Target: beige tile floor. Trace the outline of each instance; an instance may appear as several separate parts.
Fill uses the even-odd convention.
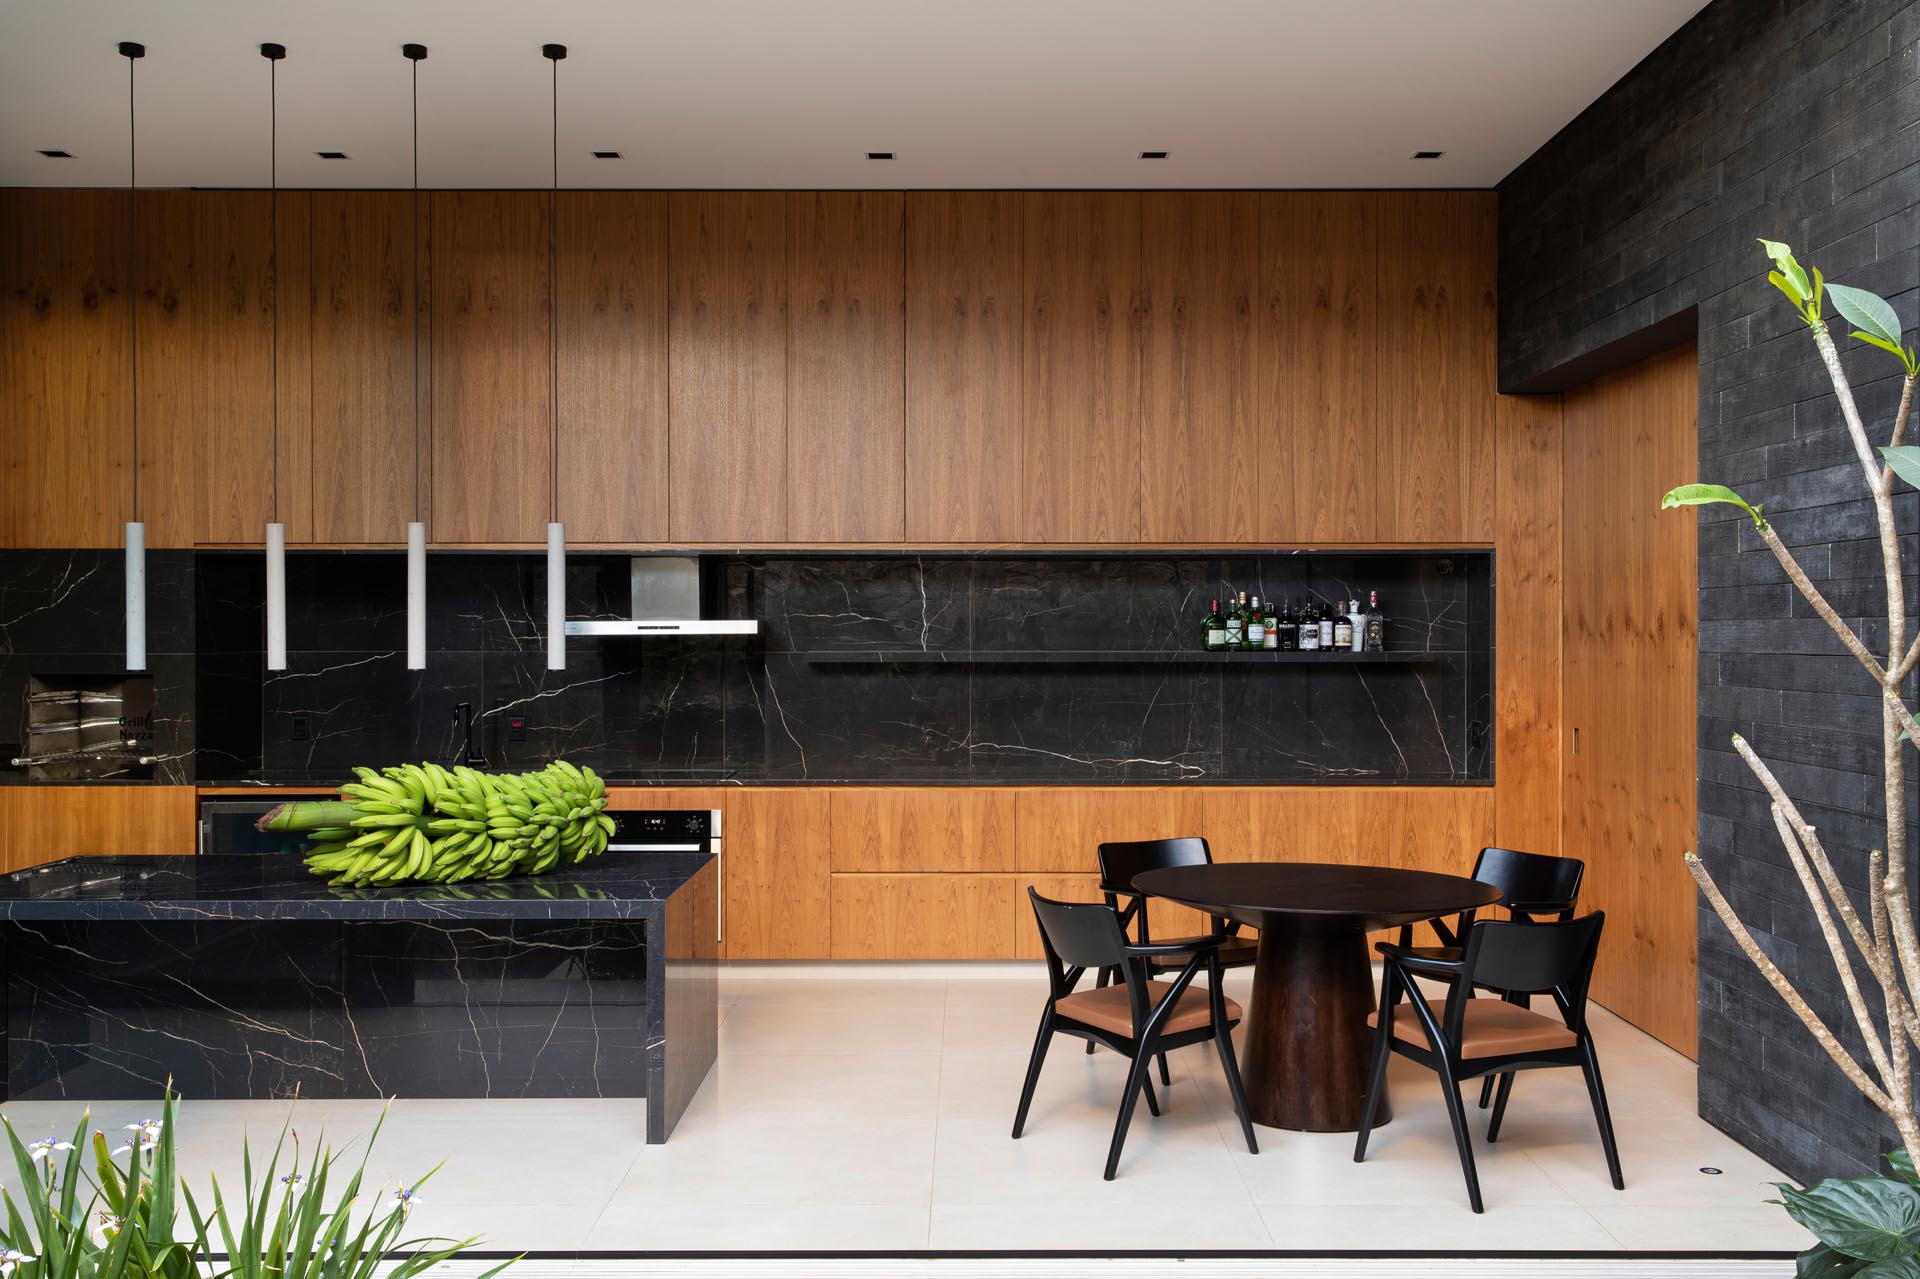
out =
[[[1610,1188],[1577,1071],[1523,1076],[1498,1146],[1476,1145],[1488,1212],[1470,1213],[1434,1079],[1397,1061],[1394,1122],[1377,1133],[1367,1164],[1351,1162],[1352,1136],[1259,1129],[1260,1154],[1246,1153],[1213,1057],[1192,1049],[1176,1055],[1164,1117],[1138,1112],[1116,1182],[1099,1177],[1125,1063],[1057,1040],[1022,1140],[1007,1135],[1045,985],[1037,966],[729,968],[723,973],[721,1058],[668,1145],[643,1145],[643,1101],[395,1101],[371,1164],[375,1179],[408,1177],[447,1161],[422,1193],[418,1227],[514,1250],[970,1250],[981,1249],[1796,1250],[1805,1239],[1766,1199],[1776,1171],[1695,1117],[1693,1064],[1605,1013],[1596,1022],[1628,1186]],[[181,1115],[180,1165],[237,1180],[240,1134],[270,1144],[288,1108],[280,1102],[187,1102]],[[306,1102],[294,1114],[302,1140],[355,1138],[373,1124],[379,1102]],[[78,1106],[38,1101],[3,1107],[22,1136],[70,1132]],[[137,1102],[99,1103],[94,1120],[110,1130],[153,1109]]]

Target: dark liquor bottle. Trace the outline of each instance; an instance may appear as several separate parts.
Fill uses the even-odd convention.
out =
[[[1332,651],[1334,647],[1334,622],[1331,602],[1324,609],[1316,602],[1315,608],[1318,628],[1319,628],[1318,645],[1323,652]]]
[[[1318,652],[1320,648],[1320,620],[1318,604],[1310,599],[1300,614],[1298,629],[1298,649],[1304,652]]]
[[[1365,622],[1365,646],[1367,651],[1376,652],[1384,651],[1384,618],[1378,606],[1378,592],[1371,591]]]
[[[1230,650],[1237,650],[1241,648],[1244,640],[1245,617],[1243,608],[1235,604],[1231,592],[1225,621],[1225,649]]]
[[[1352,617],[1357,610],[1357,601],[1347,601],[1334,605],[1333,634],[1333,650],[1351,652],[1353,648],[1354,630]]]
[[[1203,648],[1207,651],[1220,651],[1226,648],[1226,621],[1220,611],[1219,600],[1214,599],[1203,623]]]
[[[1245,634],[1245,648],[1250,651],[1265,648],[1266,617],[1256,593],[1252,598],[1248,613]]]
[[[1283,651],[1296,651],[1298,644],[1298,635],[1297,618],[1292,606],[1283,606],[1278,619],[1278,648]]]

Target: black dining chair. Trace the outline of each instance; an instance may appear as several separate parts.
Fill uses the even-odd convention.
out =
[[[1497,1142],[1516,1071],[1573,1066],[1582,1069],[1614,1188],[1625,1189],[1614,1134],[1586,1013],[1588,989],[1604,924],[1603,911],[1574,920],[1541,922],[1481,921],[1470,927],[1458,959],[1434,958],[1395,944],[1378,944],[1384,963],[1380,1009],[1368,1018],[1375,1031],[1373,1058],[1354,1158],[1362,1163],[1382,1094],[1390,1055],[1396,1052],[1436,1072],[1439,1078],[1474,1213],[1484,1211],[1459,1085],[1466,1079],[1500,1077],[1487,1135],[1488,1143]],[[1550,1017],[1507,999],[1475,999],[1475,987],[1486,986],[1519,996],[1551,994],[1559,1015]],[[1416,976],[1449,984],[1444,1000],[1424,998],[1415,984]]]
[[[1118,912],[1104,903],[1066,903],[1045,898],[1028,888],[1041,937],[1050,989],[1033,1048],[1012,1130],[1013,1139],[1021,1137],[1051,1038],[1060,1033],[1104,1045],[1132,1060],[1103,1172],[1105,1180],[1113,1180],[1138,1097],[1144,1092],[1151,1115],[1161,1114],[1148,1071],[1148,1061],[1162,1052],[1213,1041],[1250,1153],[1258,1151],[1230,1033],[1242,1016],[1241,1008],[1223,994],[1215,938],[1186,945],[1130,943],[1121,928]],[[1151,979],[1147,968],[1151,960],[1184,954],[1184,964],[1171,982]],[[1074,988],[1089,970],[1114,969],[1121,975],[1116,984],[1081,991]],[[1210,976],[1204,991],[1191,986],[1202,970]]]

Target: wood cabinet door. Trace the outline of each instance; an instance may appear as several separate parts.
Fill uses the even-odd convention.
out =
[[[549,284],[549,194],[536,192],[435,192],[432,207],[434,329],[433,350],[432,510],[428,533],[436,543],[540,543],[553,510],[552,467],[554,452]]]
[[[1011,192],[916,192],[906,195],[906,537],[916,543],[1016,540],[1021,534],[1023,424],[1022,403],[1021,196]]]
[[[788,345],[785,194],[760,192],[709,192],[669,194],[670,247],[670,520],[672,540],[680,542],[777,542],[786,538]]]
[[[832,876],[832,952],[835,959],[998,959],[1011,957],[1016,951],[1012,933],[1014,880],[1011,876],[972,874],[836,874]]]
[[[1204,835],[1203,788],[1129,786],[1093,788],[1065,787],[1023,788],[1015,791],[1017,870],[1063,873],[1098,873],[1097,847],[1100,842]]]
[[[6,834],[4,871],[13,871],[73,856],[100,855],[193,855],[197,850],[196,792],[191,786],[109,785],[69,786],[48,785],[0,787],[0,817],[5,819]]]
[[[836,787],[829,793],[833,868],[836,872],[1005,871],[1015,869],[1014,792],[1005,788],[935,787]]]
[[[725,802],[724,848],[726,908],[724,925],[726,954],[733,959],[820,959],[832,956],[829,792],[823,789],[752,788],[734,791]]]
[[[1381,194],[1378,394],[1377,536],[1384,541],[1459,542],[1492,539],[1494,518],[1493,454],[1496,383],[1496,329],[1495,318],[1497,197],[1491,192],[1391,192]]]
[[[401,543],[415,510],[416,483],[424,496],[428,404],[422,399],[416,452],[415,386],[425,387],[431,340],[424,330],[418,334],[419,377],[416,384],[416,302],[425,313],[424,244],[419,249],[421,297],[416,298],[411,196],[405,192],[320,192],[311,195],[312,279],[310,397],[310,525],[288,531],[300,540],[326,544]],[[423,225],[429,201],[422,199]]]
[[[786,541],[814,543],[900,541],[905,535],[904,446],[905,442],[904,203],[899,192],[792,192],[787,199],[789,318]]]

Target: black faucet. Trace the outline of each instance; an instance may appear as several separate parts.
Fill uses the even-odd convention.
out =
[[[486,756],[476,749],[474,731],[474,719],[471,702],[461,702],[454,709],[454,724],[462,732],[462,744],[458,764],[483,767],[487,764]]]

